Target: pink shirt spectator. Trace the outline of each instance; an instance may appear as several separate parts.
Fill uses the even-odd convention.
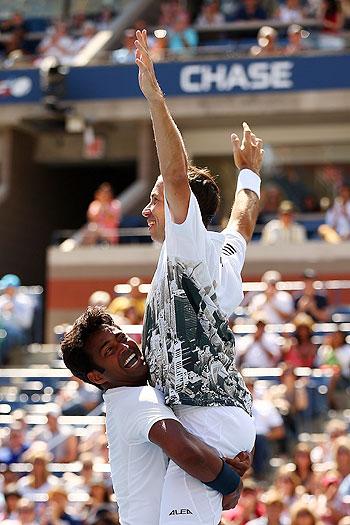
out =
[[[89,223],[94,223],[97,227],[100,237],[112,244],[116,244],[119,241],[118,230],[121,214],[121,206],[119,200],[113,198],[113,194],[111,186],[107,183],[103,183],[98,189],[95,194],[95,199],[89,206],[87,215]]]

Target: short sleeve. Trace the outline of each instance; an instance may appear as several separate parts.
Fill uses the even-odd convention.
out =
[[[245,259],[247,244],[245,240],[241,234],[237,231],[233,229],[226,228],[222,233],[225,237],[224,244],[222,250],[222,259],[224,264],[227,263],[231,265],[237,273],[241,273],[244,263]]]
[[[201,214],[198,202],[191,190],[190,197],[189,206],[186,219],[182,224],[178,224],[174,223],[171,217],[170,210],[166,198],[166,194],[164,194],[165,220],[165,242],[168,257],[177,257],[184,260],[197,261],[203,261],[206,257],[206,247],[207,231],[203,223]]]
[[[133,442],[142,442],[149,441],[149,433],[154,424],[162,420],[169,419],[178,420],[171,409],[165,405],[163,395],[152,387],[146,387],[141,391],[136,408],[136,413],[133,418],[134,422],[133,431],[132,433],[134,437]]]

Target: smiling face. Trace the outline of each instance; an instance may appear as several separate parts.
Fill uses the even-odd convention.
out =
[[[102,386],[104,390],[111,388],[123,386],[141,386],[146,384],[147,380],[148,369],[136,342],[131,339],[116,326],[110,325],[102,325],[102,327],[90,335],[87,341],[86,350],[97,368],[87,374],[89,380],[98,385]]]
[[[163,242],[165,238],[165,224],[164,201],[163,179],[159,177],[151,193],[150,197],[150,201],[147,205],[142,211],[142,215],[146,218],[150,235],[153,241]]]

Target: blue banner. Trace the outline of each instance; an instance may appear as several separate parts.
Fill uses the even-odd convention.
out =
[[[194,96],[267,93],[350,88],[350,55],[334,56],[282,57],[276,58],[177,62],[157,64],[156,69],[160,84],[166,96]],[[77,68],[71,68],[67,76],[67,99],[71,101],[138,98],[142,96],[138,86],[137,69],[136,65],[113,65],[109,66],[92,66]],[[24,71],[0,71],[0,103],[39,102],[42,96],[38,70],[28,70]]]

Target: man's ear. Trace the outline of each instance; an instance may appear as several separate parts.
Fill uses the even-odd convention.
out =
[[[105,384],[106,380],[100,372],[96,370],[94,370],[92,371],[87,373],[87,377],[91,382],[96,384],[97,385]]]

